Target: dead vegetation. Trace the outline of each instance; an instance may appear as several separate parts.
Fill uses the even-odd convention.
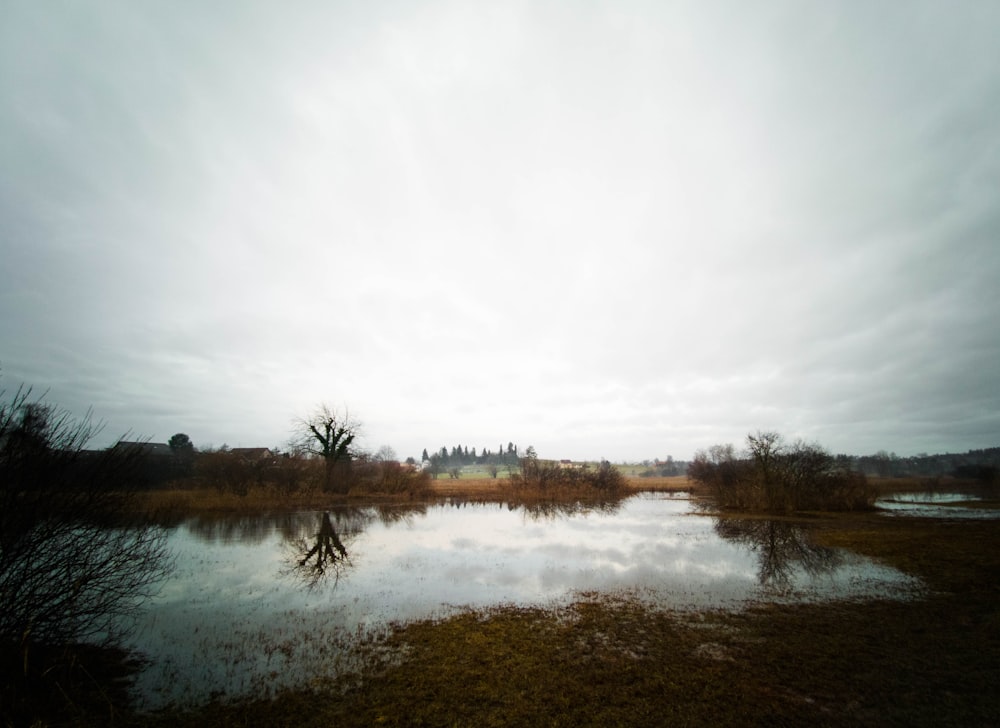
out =
[[[707,490],[717,507],[723,510],[750,512],[787,513],[810,510],[835,511],[871,510],[878,494],[862,473],[850,470],[817,445],[800,442],[786,444],[777,432],[759,432],[747,436],[746,452],[737,453],[732,445],[718,445],[696,454],[688,469],[688,476]]]

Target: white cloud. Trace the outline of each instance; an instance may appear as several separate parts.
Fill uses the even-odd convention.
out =
[[[220,5],[179,10],[172,4],[109,3],[60,13],[15,3],[0,33],[0,307],[0,358],[7,386],[22,379],[51,389],[50,398],[79,411],[92,404],[114,432],[129,428],[161,440],[182,429],[199,443],[274,444],[287,438],[290,420],[320,400],[348,404],[367,424],[368,445],[392,444],[402,456],[460,442],[481,447],[512,440],[556,457],[687,457],[693,450],[765,426],[848,451],[929,451],[998,445],[996,248],[995,184],[1000,168],[995,116],[1000,77],[992,60],[1000,13],[985,4],[809,7],[776,1],[752,9],[739,3],[471,4]]]

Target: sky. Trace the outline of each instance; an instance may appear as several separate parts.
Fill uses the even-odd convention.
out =
[[[79,416],[90,408],[105,427],[93,444],[187,433],[197,446],[284,446],[301,418],[325,402],[362,423],[362,446],[419,458],[423,448],[534,446],[541,458],[674,459],[766,429],[845,453],[934,453],[1000,446],[1000,8],[997,2],[608,1],[235,2],[0,0],[0,385],[9,395],[23,383]]]

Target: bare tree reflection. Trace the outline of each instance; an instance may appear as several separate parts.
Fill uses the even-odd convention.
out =
[[[236,543],[248,545],[260,545],[278,533],[285,541],[291,541],[305,534],[311,535],[315,526],[314,514],[303,512],[279,512],[258,514],[221,514],[213,513],[201,514],[185,519],[183,523],[192,535],[207,543]]]
[[[623,500],[618,498],[612,499],[599,499],[567,502],[549,501],[522,502],[512,501],[507,503],[506,507],[511,511],[522,510],[526,520],[539,521],[548,521],[593,513],[612,515],[620,510]]]
[[[324,512],[319,518],[319,530],[311,536],[301,536],[291,540],[292,573],[299,577],[311,588],[330,578],[337,582],[340,576],[350,565],[348,550],[334,526],[329,512]]]
[[[408,504],[406,505],[382,505],[375,508],[375,512],[379,521],[386,526],[390,526],[399,523],[409,526],[413,525],[416,516],[425,516],[427,512],[426,505],[420,504]]]
[[[783,587],[788,585],[795,570],[799,568],[812,577],[833,571],[841,562],[840,554],[836,550],[811,543],[805,530],[789,522],[775,520],[718,518],[715,524],[715,531],[724,539],[748,547],[758,557],[758,580],[762,585]]]

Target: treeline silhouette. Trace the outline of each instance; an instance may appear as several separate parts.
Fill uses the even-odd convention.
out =
[[[133,459],[138,458],[133,471],[134,485],[139,489],[155,489],[176,481],[198,476],[207,483],[229,489],[255,484],[271,484],[290,492],[297,490],[301,481],[307,478],[310,463],[295,453],[268,451],[266,456],[255,456],[265,448],[246,448],[246,453],[226,448],[200,451],[192,446],[172,448],[164,444],[120,442],[115,447],[131,449]],[[924,454],[901,456],[883,451],[867,455],[840,454],[833,456],[836,466],[844,470],[862,473],[870,477],[954,477],[991,482],[1000,476],[1000,447],[972,449],[962,453]],[[466,466],[518,467],[524,454],[517,444],[510,442],[495,449],[469,447],[462,445],[440,448],[432,452],[424,449],[420,460],[444,470]],[[642,477],[688,475],[689,461],[664,459],[642,461]],[[79,454],[82,461],[100,459],[103,451],[84,451]]]
[[[429,454],[427,448],[423,450],[421,460],[445,466],[486,465],[503,465],[520,463],[520,456],[519,446],[509,441],[506,447],[501,443],[495,452],[485,447],[479,453],[475,447],[470,450],[468,446],[458,445],[449,448],[444,446]]]
[[[951,476],[963,478],[972,478],[989,482],[995,479],[1000,473],[1000,447],[980,449],[971,449],[964,453],[920,454],[913,456],[901,456],[883,451],[870,455],[860,456],[836,455],[837,463],[849,469],[869,476],[884,477],[932,477]]]

